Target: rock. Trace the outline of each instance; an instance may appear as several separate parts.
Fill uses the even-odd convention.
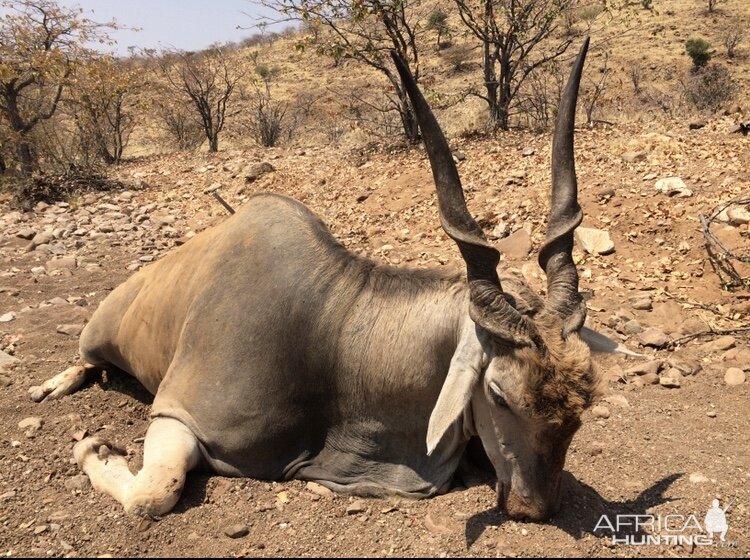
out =
[[[724,376],[724,380],[727,385],[731,386],[735,386],[743,384],[746,380],[746,374],[741,368],[732,367],[727,369]]]
[[[668,359],[668,363],[670,367],[676,369],[684,376],[694,375],[700,371],[701,367],[700,363],[694,360],[683,359],[673,356]]]
[[[660,381],[659,375],[656,373],[648,373],[643,375],[638,378],[644,385],[654,385],[659,383]]]
[[[314,482],[308,482],[306,485],[306,489],[316,495],[323,497],[329,497],[333,496],[333,491],[326,487],[318,483]]]
[[[738,226],[750,223],[750,212],[746,207],[742,206],[732,206],[727,210],[726,214],[728,223],[733,226]]]
[[[437,535],[446,536],[459,534],[461,531],[461,525],[454,519],[446,515],[442,515],[430,510],[425,517],[424,522],[425,528],[432,533]]]
[[[629,408],[630,406],[628,401],[623,395],[615,394],[616,395],[611,395],[604,398],[603,400],[608,403],[623,408]]]
[[[638,334],[644,330],[637,320],[633,319],[626,322],[622,327],[622,331],[624,334],[633,335]]]
[[[67,335],[73,337],[79,337],[84,327],[84,324],[63,324],[58,326],[55,332]]]
[[[602,454],[605,448],[604,443],[597,441],[593,441],[589,448],[589,453],[593,456],[597,456]]]
[[[51,231],[47,231],[38,233],[31,239],[31,243],[32,249],[40,245],[44,245],[48,244],[53,241],[54,238]]]
[[[682,376],[678,370],[672,368],[660,376],[659,381],[660,385],[666,388],[677,388],[681,387],[682,380]]]
[[[694,472],[689,475],[689,481],[694,484],[701,484],[709,481],[708,477],[699,472]]]
[[[0,322],[3,323],[13,321],[16,317],[16,313],[14,312],[9,312],[2,315],[0,315]]]
[[[77,266],[77,262],[75,257],[63,257],[61,258],[57,258],[46,262],[45,267],[47,271],[66,269],[69,270],[74,270]]]
[[[630,297],[628,299],[631,307],[636,310],[651,310],[653,305],[651,296],[645,293],[641,293]]]
[[[592,414],[595,418],[608,419],[610,416],[610,410],[606,407],[602,405],[597,405],[592,408]]]
[[[242,174],[243,174],[246,182],[251,183],[255,181],[262,176],[268,173],[275,171],[275,169],[270,163],[266,162],[259,163],[249,166],[243,170]]]
[[[463,161],[467,158],[466,157],[464,153],[458,150],[457,150],[452,153],[453,157],[457,162]]]
[[[641,345],[646,347],[661,348],[665,347],[668,343],[669,339],[665,333],[659,329],[651,327],[646,329],[637,336]]]
[[[495,226],[490,234],[490,239],[501,239],[507,236],[508,230],[508,225],[505,221],[500,221]]]
[[[627,152],[621,155],[621,158],[624,162],[629,163],[641,162],[646,161],[647,157],[646,153],[642,151],[630,151],[632,152]]]
[[[16,233],[16,237],[18,237],[24,239],[29,240],[33,239],[36,234],[36,230],[29,228],[25,228],[20,230]]]
[[[532,244],[529,226],[525,226],[506,237],[497,241],[496,245],[502,254],[510,258],[518,258],[516,259],[526,258],[532,249]]]
[[[736,342],[736,338],[730,335],[722,336],[712,341],[707,342],[700,346],[701,351],[706,353],[727,351],[735,346]]]
[[[679,198],[692,196],[692,192],[686,185],[682,179],[678,177],[668,177],[656,181],[655,188],[658,192],[661,192],[669,196],[677,197]]]
[[[705,120],[697,120],[689,123],[689,126],[688,124],[690,130],[697,130],[701,129],[705,127],[707,123]]]
[[[223,531],[226,536],[233,539],[245,537],[249,534],[249,528],[246,524],[242,523],[238,523],[225,527]]]
[[[88,476],[84,475],[75,475],[66,480],[64,485],[67,490],[73,492],[83,492],[91,488],[91,484]]]
[[[580,246],[589,254],[602,255],[612,254],[615,250],[615,246],[607,231],[591,228],[578,227],[575,231],[575,236]]]
[[[651,360],[644,362],[634,365],[625,372],[629,376],[636,375],[642,376],[650,373],[657,374],[660,370],[662,364],[660,360]]]
[[[23,430],[27,438],[28,437],[34,437],[36,433],[40,431],[44,423],[43,419],[39,417],[27,417],[19,422],[18,425],[19,429]]]
[[[531,156],[535,154],[535,149],[533,148],[524,148],[522,151],[522,156],[527,157]]]
[[[366,512],[367,511],[367,507],[366,503],[362,500],[356,500],[347,506],[346,511],[346,515],[354,515]]]
[[[0,351],[0,372],[4,372],[21,361],[17,358],[10,355],[3,351]]]

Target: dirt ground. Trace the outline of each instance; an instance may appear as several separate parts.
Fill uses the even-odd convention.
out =
[[[0,221],[0,314],[13,313],[11,320],[0,322],[3,349],[19,360],[0,374],[0,553],[9,556],[606,556],[750,556],[750,384],[727,385],[724,374],[730,366],[750,371],[748,336],[739,331],[731,338],[701,335],[704,331],[738,329],[750,324],[747,290],[724,291],[709,265],[698,215],[750,190],[748,138],[728,133],[731,120],[718,118],[701,130],[689,131],[685,123],[657,130],[630,129],[579,131],[576,143],[584,226],[608,230],[616,252],[602,257],[575,251],[589,308],[589,324],[649,358],[599,357],[600,369],[609,382],[596,416],[589,410],[568,454],[562,510],[546,524],[515,522],[497,510],[494,488],[482,481],[430,500],[362,499],[332,495],[298,481],[280,483],[192,473],[175,511],[153,522],[127,516],[113,499],[93,491],[72,460],[71,445],[85,434],[97,434],[127,449],[133,469],[139,466],[152,397],[134,380],[108,374],[69,397],[36,405],[26,390],[76,362],[77,331],[108,292],[143,265],[226,215],[204,189],[215,185],[233,206],[240,206],[250,193],[268,190],[290,194],[312,207],[349,248],[382,262],[415,267],[460,267],[457,251],[439,228],[430,173],[421,150],[395,154],[334,153],[325,149],[164,156],[125,164],[118,173],[131,190],[85,197],[23,215],[5,205]],[[542,238],[549,187],[549,137],[511,133],[494,140],[464,142],[458,149],[466,156],[459,164],[470,207],[488,233],[514,231],[529,223],[533,250],[528,258],[507,258],[502,265],[520,268],[535,285],[543,285],[534,259]],[[694,515],[701,524],[713,498],[728,507],[726,544],[706,546],[614,544],[608,530],[593,531],[604,515]],[[747,254],[748,226],[716,224],[714,229],[735,251]],[[663,379],[674,364],[683,371],[679,388],[664,387],[655,377],[627,371],[651,360]],[[638,329],[658,328],[672,343],[689,334],[697,337],[662,349],[643,346]],[[692,195],[673,198],[654,189],[656,179],[681,176]],[[276,170],[247,183],[248,165],[268,160]],[[31,251],[27,236],[50,229],[50,241]],[[250,533],[235,539],[225,536],[225,528],[245,523]],[[41,418],[40,426],[18,427],[27,418]],[[62,266],[51,253],[75,259]],[[643,537],[643,533],[623,530],[617,536]]]

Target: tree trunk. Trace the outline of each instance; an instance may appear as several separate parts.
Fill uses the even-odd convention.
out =
[[[399,111],[399,115],[401,119],[405,138],[409,144],[416,144],[420,141],[420,137],[418,125],[415,115],[406,95],[405,90],[403,87],[397,88],[397,93],[400,102]]]
[[[17,154],[20,165],[20,169],[22,177],[30,177],[33,173],[35,166],[34,156],[29,143],[25,135],[22,135],[18,143],[17,150]]]
[[[215,134],[210,137],[209,138],[209,152],[218,152],[218,134]]]

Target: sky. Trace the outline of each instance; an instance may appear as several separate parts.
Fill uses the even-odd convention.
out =
[[[127,47],[132,45],[144,48],[198,50],[216,42],[237,41],[259,32],[252,27],[254,20],[252,16],[260,13],[260,8],[249,0],[58,0],[59,4],[71,7],[80,6],[88,18],[98,22],[110,21],[114,18],[120,25],[141,30],[135,31],[125,29],[114,32],[112,36],[117,42],[116,52],[122,55],[127,54]],[[237,25],[246,28],[238,30]]]

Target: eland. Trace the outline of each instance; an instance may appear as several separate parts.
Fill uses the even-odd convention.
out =
[[[125,457],[104,440],[91,436],[74,445],[74,458],[98,491],[108,493],[132,514],[158,516],[170,511],[179,499],[188,471],[200,466],[225,476],[315,481],[337,492],[365,495],[396,494],[419,499],[447,491],[471,440],[480,441],[497,477],[498,504],[512,517],[543,521],[559,508],[561,477],[568,447],[602,385],[592,364],[589,344],[601,345],[601,336],[583,326],[586,313],[572,256],[573,232],[583,219],[577,196],[573,143],[577,94],[588,43],[587,38],[576,60],[561,101],[553,139],[551,210],[539,262],[547,277],[546,298],[539,297],[519,274],[498,271],[500,256],[469,213],[454,161],[441,129],[402,59],[393,57],[417,116],[436,185],[441,226],[457,245],[466,266],[466,274],[387,267],[352,254],[336,241],[321,220],[299,202],[276,194],[255,194],[239,212],[132,276],[102,302],[80,336],[80,364],[29,390],[35,402],[72,393],[93,373],[112,367],[132,375],[155,395],[141,471],[132,475]]]

